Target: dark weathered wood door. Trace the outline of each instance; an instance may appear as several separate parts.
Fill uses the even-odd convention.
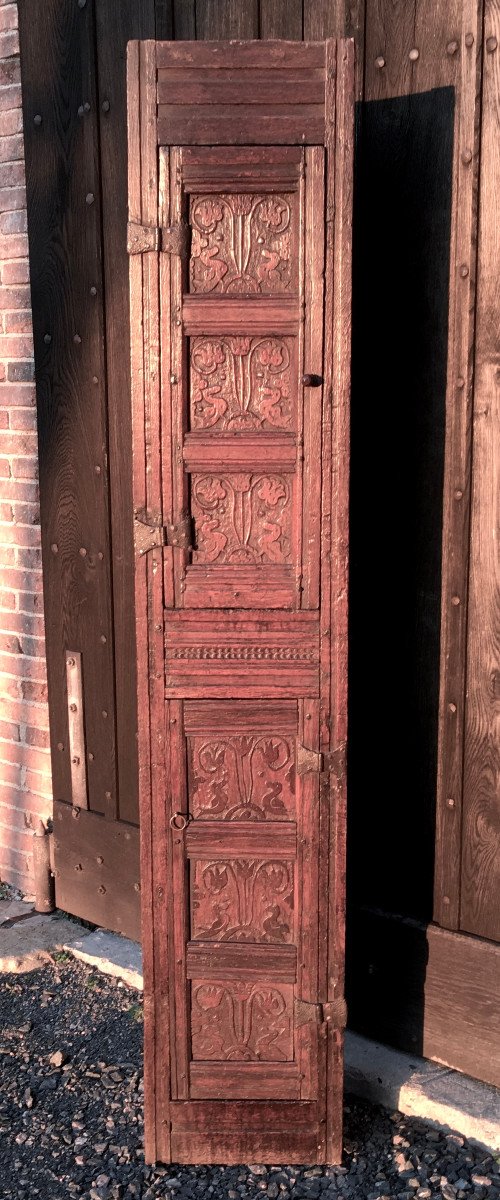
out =
[[[345,777],[349,271],[352,125],[352,49],[350,43],[132,43],[129,63],[130,223],[136,580],[146,1021],[146,1117],[149,1157],[187,1161],[327,1161],[341,1154]]]

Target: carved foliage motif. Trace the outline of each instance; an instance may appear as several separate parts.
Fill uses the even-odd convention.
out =
[[[220,430],[292,429],[292,409],[290,393],[290,364],[292,340],[276,337],[197,337],[191,341],[191,428],[202,430],[216,428]]]
[[[192,936],[196,939],[248,942],[287,943],[293,941],[293,864],[279,860],[232,859],[209,862],[196,860],[193,864],[192,901]]]
[[[291,485],[286,476],[242,473],[229,473],[225,475],[192,475],[191,511],[195,521],[197,550],[193,554],[193,562],[198,564],[221,563],[252,565],[263,563],[286,563],[291,561]]]
[[[297,288],[297,255],[291,253],[292,196],[252,194],[229,194],[192,195],[190,205],[190,220],[192,231],[190,270],[190,290],[196,293],[284,293]]]
[[[289,819],[294,813],[294,786],[295,776],[291,744],[281,737],[268,735],[251,736],[230,736],[210,739],[199,737],[189,739],[190,761],[190,808],[195,818],[247,821]]]
[[[194,1060],[207,1060],[252,1062],[267,1061],[290,1061],[293,1057],[292,1022],[292,988],[285,986],[282,990],[272,987],[247,983],[219,982],[200,982],[192,987],[192,1055]]]

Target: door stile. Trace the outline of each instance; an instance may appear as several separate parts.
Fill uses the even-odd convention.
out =
[[[163,517],[165,523],[172,524],[174,520],[174,506],[172,464],[172,410],[170,377],[172,372],[171,357],[171,344],[173,320],[171,306],[171,274],[172,260],[170,254],[160,254],[160,395],[161,417],[162,475],[162,495]],[[170,223],[170,153],[168,149],[161,147],[159,159],[159,220],[160,228],[168,227]],[[174,604],[174,550],[172,546],[165,546],[163,552],[164,598],[166,608],[172,608]]]
[[[299,184],[298,279],[299,296],[302,297],[297,337],[297,420],[296,443],[296,523],[294,533],[295,544],[294,559],[296,566],[296,592],[293,607],[299,609],[303,606],[303,591],[305,564],[303,553],[303,535],[302,526],[303,522],[305,458],[304,443],[304,394],[301,384],[304,368],[305,318],[305,260],[307,231],[305,205],[305,167],[304,150],[302,150]]]
[[[322,1097],[318,1087],[320,1061],[322,1052],[320,1020],[308,1020],[301,1024],[300,1007],[303,1003],[310,1012],[317,1012],[318,995],[319,943],[318,905],[319,895],[319,774],[313,770],[298,776],[297,837],[297,872],[302,882],[300,900],[300,926],[297,950],[297,1033],[300,1048],[301,1100],[318,1098],[321,1107]],[[318,699],[298,700],[298,730],[297,745],[316,752],[319,742],[319,725],[320,709]]]
[[[186,771],[186,757],[183,712],[183,702],[173,699],[170,703],[169,735],[171,754],[171,775],[172,783],[168,816],[170,849],[168,854],[172,864],[172,885],[170,909],[170,935],[169,973],[174,982],[171,1015],[172,1061],[175,1072],[171,1083],[172,1098],[185,1101],[189,1095],[190,1029],[189,1018],[189,999],[190,985],[187,979],[187,946],[189,937],[188,884],[189,865],[186,853],[186,830],[189,819]]]
[[[172,465],[174,488],[174,523],[179,522],[187,511],[189,483],[187,474],[184,469],[183,450],[185,436],[188,426],[189,396],[188,349],[187,337],[183,336],[182,317],[183,295],[187,288],[187,267],[182,255],[173,255],[171,270],[171,309],[172,313],[171,334],[171,388],[173,416],[172,429]],[[181,174],[182,150],[173,146],[170,152],[170,222],[172,226],[180,225],[184,217],[183,207],[185,203],[182,190]],[[180,547],[174,547],[175,608],[183,608],[186,573],[189,557],[188,551]]]
[[[146,1154],[151,1161],[170,1156],[168,1070],[168,1038],[164,1040],[169,1007],[167,974],[161,970],[162,952],[166,940],[165,903],[165,809],[163,597],[161,550],[136,558],[135,575],[136,639],[138,682],[139,801],[141,821],[141,847],[142,931],[145,990],[144,1019],[145,1056]],[[159,304],[158,253],[131,255],[130,269],[133,471],[133,500],[135,513],[147,516],[151,521],[162,522],[159,381]],[[129,221],[156,226],[158,219],[158,190],[156,137],[156,58],[154,42],[131,43],[128,54],[129,190]]]
[[[331,336],[332,392],[331,493],[331,522],[330,607],[326,616],[331,630],[329,681],[330,748],[334,757],[329,783],[329,835],[327,999],[334,1004],[332,1018],[327,1024],[326,1096],[327,1102],[327,1161],[339,1161],[341,1153],[343,1058],[344,1029],[346,1022],[344,991],[346,832],[346,772],[348,629],[348,537],[352,241],[352,194],[354,135],[354,86],[355,54],[353,40],[336,42],[327,41],[327,87],[326,138],[330,195],[327,207],[327,230],[332,232],[327,261],[327,279],[333,279],[333,293],[325,324],[327,336]]]
[[[306,234],[305,261],[305,315],[303,371],[314,373],[321,377],[323,369],[324,250],[324,223],[325,153],[323,147],[315,146],[305,148],[305,226]],[[303,386],[303,415],[304,494],[306,498],[303,514],[303,549],[302,608],[319,608],[320,574],[320,559],[314,548],[318,545],[321,534],[321,477],[317,465],[321,461],[323,388]]]

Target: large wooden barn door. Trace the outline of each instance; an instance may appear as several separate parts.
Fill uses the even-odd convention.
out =
[[[251,43],[136,43],[131,46],[129,79],[130,169],[128,242],[131,262],[134,490],[146,1019],[148,1156],[178,1161],[327,1161],[340,1155],[342,1082],[345,732],[345,628],[350,185],[352,137],[352,49],[349,43]]]

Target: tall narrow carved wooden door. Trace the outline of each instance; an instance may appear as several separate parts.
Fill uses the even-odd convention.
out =
[[[129,181],[137,630],[145,1003],[147,1156],[180,1162],[333,1161],[341,1149],[345,796],[347,503],[351,181],[353,70],[351,43],[132,43],[129,56]]]

